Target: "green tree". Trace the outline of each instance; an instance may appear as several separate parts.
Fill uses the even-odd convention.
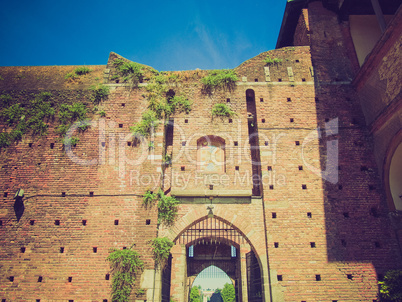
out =
[[[381,301],[387,301],[385,302],[392,301],[402,301],[402,270],[391,270],[386,273],[384,280],[379,282],[380,287],[380,291]]]
[[[222,296],[224,302],[233,302],[236,300],[235,289],[233,285],[234,284],[230,284],[226,283],[223,288],[221,292],[221,296]]]
[[[194,286],[194,287],[191,288],[190,297],[190,302],[200,302],[200,292],[198,288]]]

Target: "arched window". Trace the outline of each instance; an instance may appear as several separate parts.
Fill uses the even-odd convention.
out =
[[[204,136],[197,140],[197,171],[216,173],[225,173],[225,140],[217,136]]]

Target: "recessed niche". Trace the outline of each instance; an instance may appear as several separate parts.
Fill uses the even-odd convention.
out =
[[[277,275],[277,280],[279,281],[283,281],[283,276],[281,275]]]
[[[89,196],[92,197],[94,196],[94,192],[89,192]]]
[[[146,225],[150,225],[151,221],[150,219],[146,219]]]
[[[66,196],[66,192],[62,192],[61,194],[63,198],[64,197]]]
[[[72,282],[72,277],[68,277],[68,282]],[[73,300],[68,300],[71,301]]]
[[[212,190],[213,190],[213,185],[209,185],[209,189]]]
[[[264,123],[265,123],[265,119],[262,119],[261,122]]]
[[[40,276],[38,278],[38,282],[42,282],[43,278],[44,277]]]
[[[294,118],[290,118],[290,122],[293,123],[294,122]]]
[[[272,166],[268,166],[267,169],[268,171],[272,171]]]
[[[295,145],[298,146],[300,145],[300,142],[299,141],[295,141]]]
[[[262,98],[260,98],[260,102],[264,102],[264,99]]]
[[[28,144],[30,148],[33,146],[33,143],[30,143]]]
[[[270,144],[268,143],[270,142],[266,141],[264,142],[265,146],[268,146]]]
[[[123,124],[119,124],[119,128],[123,128]]]
[[[114,225],[119,225],[119,220],[114,220]]]
[[[228,122],[231,123],[233,123],[233,119],[229,118]]]
[[[282,79],[280,78],[279,77],[278,82],[282,82]]]
[[[54,224],[58,226],[59,224],[60,226],[60,220],[55,220]]]
[[[59,253],[64,253],[64,247],[60,247],[59,251],[61,252]]]
[[[235,166],[235,170],[238,171],[239,171],[239,166]]]
[[[305,82],[307,80],[304,78],[302,78],[302,82]]]
[[[269,189],[272,190],[274,189],[274,185],[269,185]]]
[[[279,247],[279,243],[278,242],[274,242],[274,247],[277,248]]]
[[[82,220],[82,225],[85,226],[87,225],[87,220]]]
[[[121,103],[121,106],[124,107],[125,107],[125,103]]]
[[[97,253],[97,247],[93,247],[93,253]]]
[[[301,166],[298,166],[299,171],[300,170],[303,170],[303,166],[299,165]]]
[[[181,166],[181,171],[185,171],[185,166]]]
[[[21,247],[20,249],[21,253],[25,253],[26,249],[25,247]]]
[[[307,189],[307,185],[303,184],[302,185],[302,189],[305,190]]]
[[[315,242],[310,242],[311,249],[312,248],[316,248],[316,246]]]
[[[185,119],[184,122],[187,123],[188,123],[188,119]]]
[[[131,146],[131,141],[128,141],[127,144],[127,146]]]
[[[230,98],[227,98],[226,101],[228,103],[230,103]]]
[[[238,146],[238,141],[234,141],[234,146]]]
[[[308,218],[312,218],[312,213],[311,212],[307,212],[307,216]]]
[[[109,280],[110,278],[110,274],[106,274],[105,276],[105,280]]]
[[[272,212],[272,217],[273,219],[277,218],[277,213],[276,212]]]
[[[14,280],[14,276],[10,276],[9,279],[10,282],[13,282]]]
[[[253,80],[256,82],[258,82],[258,78],[257,78]]]
[[[50,149],[53,149],[54,147],[54,143],[51,143],[50,145]]]
[[[291,102],[292,101],[291,98],[287,98],[287,102]]]
[[[314,276],[316,277],[316,281],[321,281],[321,275],[317,274]]]
[[[350,280],[354,279],[353,278],[353,275],[351,274],[347,274],[347,278]]]

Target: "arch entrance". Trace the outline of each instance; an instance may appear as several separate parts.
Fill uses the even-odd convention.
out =
[[[192,284],[199,273],[212,265],[220,269],[227,274],[232,281],[235,288],[236,297],[236,301],[240,302],[251,301],[263,301],[260,263],[246,237],[235,227],[228,222],[218,217],[205,217],[191,224],[174,239],[175,245],[172,249],[171,254],[172,254],[170,267],[166,269],[169,273],[163,273],[162,284],[170,284],[170,289],[168,294],[165,288],[162,292],[162,301],[168,301],[171,299],[178,302],[185,302],[189,301],[189,296]]]

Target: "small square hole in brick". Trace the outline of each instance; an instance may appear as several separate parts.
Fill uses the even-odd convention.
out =
[[[110,278],[110,274],[106,274],[105,276],[105,280],[109,280]]]
[[[182,146],[186,146],[186,141],[183,141],[182,144]]]
[[[108,300],[107,299],[103,299],[103,302],[108,302]]]
[[[124,246],[123,249],[124,250],[126,250],[128,248]]]
[[[287,98],[287,102],[291,102],[292,101],[291,98]]]
[[[61,194],[63,198],[64,197],[66,196],[66,192],[62,192]]]
[[[82,225],[85,226],[87,225],[87,220],[82,220]]]
[[[344,219],[345,218],[349,218],[349,212],[343,212]]]
[[[315,102],[318,103],[319,103],[319,98],[317,97],[315,97]]]
[[[257,78],[253,81],[258,82],[258,78]]]
[[[306,79],[304,78],[302,78],[302,82],[306,82]]]
[[[7,197],[8,196],[8,192],[4,192],[3,197]]]
[[[311,212],[307,212],[307,216],[308,218],[312,218],[312,213]]]
[[[279,247],[279,243],[278,242],[274,242],[274,247],[277,248]]]
[[[0,221],[0,226],[4,225],[3,224],[3,221],[1,219]]]
[[[33,143],[30,143],[28,144],[30,148],[33,146]]]
[[[350,280],[354,279],[353,278],[353,275],[351,274],[347,274],[347,278]]]
[[[50,149],[53,149],[54,147],[54,143],[51,143],[50,145]]]
[[[188,119],[185,119],[184,122],[187,123],[188,123]]]
[[[68,282],[72,282],[72,277],[68,277]],[[69,301],[71,301],[70,299]]]
[[[316,248],[316,246],[315,242],[310,242],[311,249],[312,248]]]
[[[377,277],[378,281],[383,281],[384,279],[384,275],[382,274],[377,274]]]
[[[114,225],[119,225],[119,220],[114,220]]]
[[[347,245],[347,244],[346,240],[342,239],[341,238],[341,242],[342,246],[346,247]]]
[[[261,122],[264,123],[265,123],[265,119],[262,119]]]
[[[277,218],[277,213],[276,212],[272,212],[272,217],[273,219]]]
[[[296,59],[295,62],[298,63],[300,62],[299,59]]]
[[[13,282],[14,280],[14,276],[10,276],[9,279],[10,282]]]
[[[125,107],[125,103],[121,103],[121,106],[124,107]]]
[[[294,122],[294,118],[290,118],[290,122],[293,123]]]
[[[321,275],[317,274],[314,276],[316,277],[316,281],[321,281]]]
[[[376,187],[373,185],[369,185],[369,190],[375,190]]]
[[[105,142],[101,142],[101,146],[104,147],[105,147]]]
[[[360,170],[363,171],[367,171],[368,170],[367,166],[361,166]]]
[[[25,253],[26,249],[25,247],[21,247],[20,249],[21,253]]]
[[[209,189],[212,190],[213,190],[213,185],[209,185]]]
[[[281,275],[277,275],[277,280],[279,281],[283,281],[283,276]]]
[[[185,166],[181,166],[181,171],[185,171]]]
[[[123,124],[119,124],[119,128],[123,128]]]
[[[341,169],[342,171],[342,168],[339,164],[337,168],[339,172]]]
[[[301,166],[298,166],[298,170],[303,170],[303,166],[299,165]]]
[[[264,102],[264,99],[262,98],[260,98],[260,102]]]
[[[269,185],[269,189],[272,190],[274,189],[274,185]]]
[[[295,145],[298,146],[300,145],[300,142],[299,141],[295,141]]]
[[[92,197],[94,196],[94,192],[89,192],[89,196]]]
[[[267,142],[266,140],[264,143],[265,146],[268,146],[269,144],[268,140]]]
[[[235,170],[238,171],[239,171],[239,166],[235,166]]]
[[[59,224],[60,226],[60,220],[55,220],[54,224],[58,226]]]
[[[338,185],[338,189],[341,190],[343,189],[343,185]]]
[[[93,253],[97,253],[97,247],[93,247]]]
[[[40,299],[36,299],[36,302],[40,302],[41,300]]]
[[[131,146],[131,142],[129,140],[127,143],[127,146]]]
[[[381,246],[380,242],[376,241],[374,244],[376,248],[381,248]]]
[[[61,252],[59,253],[64,253],[64,247],[60,247],[59,251]]]
[[[227,98],[226,101],[228,103],[230,103],[230,98]]]
[[[150,225],[151,221],[150,219],[146,219],[146,225]]]
[[[234,146],[238,146],[238,141],[234,141]]]
[[[282,82],[282,79],[280,78],[279,77],[278,82]]]
[[[233,119],[229,118],[228,122],[229,120],[229,123],[233,123]]]
[[[272,171],[272,166],[268,166],[267,169],[268,171]]]
[[[307,185],[303,184],[302,187],[303,190],[306,190],[307,189]]]
[[[44,277],[40,276],[38,278],[38,282],[42,282],[43,278]]]
[[[325,118],[325,122],[329,122],[329,118]]]

